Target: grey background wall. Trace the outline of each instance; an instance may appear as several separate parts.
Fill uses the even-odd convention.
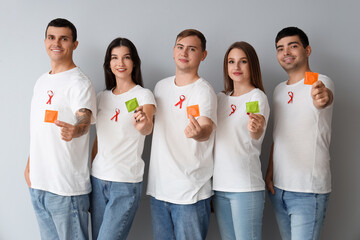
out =
[[[228,46],[235,41],[247,41],[255,47],[260,59],[265,88],[271,103],[273,89],[281,81],[286,80],[286,75],[277,62],[275,54],[274,41],[277,32],[284,27],[292,25],[300,27],[308,34],[313,51],[310,58],[311,70],[328,75],[333,79],[336,85],[331,154],[333,192],[332,192],[322,238],[327,240],[360,239],[360,194],[359,187],[360,151],[359,130],[360,108],[359,100],[360,82],[357,75],[359,67],[359,24],[358,9],[360,5],[357,1],[312,0],[298,1],[281,0],[231,1],[163,1],[159,0],[145,1],[136,0],[132,1],[110,0],[106,1],[58,1],[0,0],[0,7],[0,105],[1,112],[0,125],[1,129],[0,202],[0,240],[39,239],[39,231],[23,176],[23,172],[29,151],[29,112],[33,86],[39,76],[50,69],[49,59],[45,51],[43,41],[45,28],[48,22],[57,17],[67,18],[77,26],[79,37],[79,46],[75,53],[75,62],[91,79],[97,92],[104,88],[102,65],[106,47],[114,37],[122,36],[131,39],[137,47],[143,63],[142,70],[146,87],[152,90],[158,80],[173,74],[175,68],[172,57],[172,49],[177,33],[186,28],[196,28],[204,33],[208,41],[208,58],[201,64],[200,74],[212,84],[216,92],[222,91],[222,63],[224,54]],[[144,193],[129,239],[152,239],[149,205],[149,199]],[[266,201],[263,223],[263,240],[280,239],[277,227],[271,207]],[[267,165],[272,131],[270,126],[266,134],[261,158],[264,173]],[[220,239],[215,219],[213,215],[207,240]],[[144,158],[147,164],[149,160],[150,139],[147,137]]]

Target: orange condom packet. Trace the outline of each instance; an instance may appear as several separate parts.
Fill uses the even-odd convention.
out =
[[[318,79],[319,73],[311,72],[305,72],[305,75],[304,84],[311,85],[313,85]]]
[[[200,116],[199,105],[191,105],[193,106],[188,106],[187,109],[187,115],[188,119],[190,114],[195,118],[195,117],[199,117]]]

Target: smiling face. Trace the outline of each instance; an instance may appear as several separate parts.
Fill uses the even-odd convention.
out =
[[[65,64],[72,63],[72,55],[78,44],[78,41],[73,42],[71,29],[66,27],[57,27],[49,26],[46,33],[45,46],[46,50],[52,62],[57,63],[63,63]]]
[[[238,48],[234,48],[229,52],[228,57],[228,74],[231,79],[235,82],[250,84],[251,78],[250,70],[248,60],[246,55],[244,51]]]
[[[131,78],[131,74],[133,70],[134,65],[128,47],[122,46],[118,47],[116,47],[112,49],[111,53],[110,68],[117,80],[132,80]]]
[[[201,40],[196,36],[190,36],[186,37],[177,39],[176,44],[173,50],[173,56],[175,61],[176,67],[178,71],[187,72],[197,72],[199,66],[201,61],[203,61],[206,57],[207,52],[202,50],[201,44]]]
[[[311,48],[312,47],[308,46],[304,48],[300,40],[299,36],[295,35],[296,36],[291,36],[285,37],[279,40],[276,45],[277,54],[277,58],[279,63],[287,73],[294,72],[301,69],[308,67],[308,58],[311,52]]]

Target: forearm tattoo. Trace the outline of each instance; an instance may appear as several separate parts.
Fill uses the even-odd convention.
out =
[[[76,127],[77,125],[77,133],[80,137],[81,136],[88,132],[90,125],[91,120],[91,116],[92,112],[89,109],[83,108],[81,109],[79,109],[76,113],[76,117],[77,121],[75,125]]]

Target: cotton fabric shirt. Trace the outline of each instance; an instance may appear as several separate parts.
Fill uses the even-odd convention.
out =
[[[32,188],[51,192],[59,195],[68,196],[86,194],[91,191],[91,187],[89,177],[88,157],[89,147],[89,133],[83,135],[68,142],[61,139],[61,128],[57,126],[53,123],[45,122],[45,110],[49,110],[58,111],[58,120],[66,122],[74,125],[77,122],[75,112],[83,107],[92,111],[92,123],[95,123],[96,109],[96,101],[95,92],[90,81],[77,66],[67,71],[55,74],[44,73],[35,84],[33,96],[31,104],[30,125],[30,179]]]
[[[108,181],[125,182],[130,182],[134,183],[143,181],[144,166],[144,162],[141,157],[143,151],[145,136],[139,133],[134,126],[132,122],[134,111],[128,112],[125,102],[130,100],[136,98],[140,106],[147,104],[156,105],[154,97],[151,91],[138,85],[124,93],[115,96],[111,90],[106,90],[99,93],[97,97],[97,102],[98,110],[96,127],[97,131],[98,152],[93,162],[91,174],[97,178]]]
[[[318,109],[314,106],[311,94],[311,85],[304,85],[304,79],[294,84],[287,85],[286,81],[281,83],[275,88],[273,97],[274,111],[274,129],[273,133],[274,143],[273,159],[274,171],[274,185],[279,188],[284,190],[297,192],[320,193],[329,193],[331,189],[330,157],[329,150],[331,135],[331,124],[333,104],[323,109]],[[334,85],[330,78],[323,75],[319,75],[319,79],[334,93]]]
[[[155,123],[152,144],[150,166],[147,193],[159,200],[165,201],[177,204],[193,204],[200,200],[206,199],[212,195],[211,184],[211,179],[213,171],[213,155],[214,131],[207,141],[199,142],[191,138],[187,138],[184,131],[189,122],[187,115],[187,106],[199,105],[200,115],[211,119],[216,125],[216,107],[217,105],[216,96],[210,84],[205,80],[201,78],[191,84],[184,86],[177,86],[174,81],[175,77],[173,76],[158,82],[155,88],[154,93],[158,108]]]
[[[259,114],[263,115],[267,124],[270,110],[267,98],[263,91],[256,88],[251,91],[240,96],[231,96],[221,92],[218,95],[218,106],[217,113],[218,123],[215,137],[213,189],[217,191],[234,192],[242,192],[259,191],[265,189],[265,184],[263,180],[261,169],[261,165],[259,157],[261,152],[261,145],[265,134],[265,130],[262,136],[257,140],[251,138],[250,133],[247,127],[249,118],[247,114],[246,103],[249,102],[258,101],[259,105]],[[266,129],[266,124],[263,128]]]

